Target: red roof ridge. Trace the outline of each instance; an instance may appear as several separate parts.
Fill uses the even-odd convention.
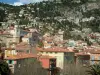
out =
[[[70,50],[66,48],[65,50],[63,47],[54,47],[48,48],[44,49],[46,48],[41,48],[37,47],[36,49],[39,51],[44,51],[57,52],[75,52],[72,50]]]
[[[13,55],[6,58],[4,59],[10,59],[15,60],[19,59],[32,58],[37,58],[37,55],[29,53],[18,53],[17,55]]]

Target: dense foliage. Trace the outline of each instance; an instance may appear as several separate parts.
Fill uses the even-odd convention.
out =
[[[11,75],[11,72],[9,68],[7,63],[4,61],[0,60],[0,75]]]
[[[90,66],[90,70],[87,72],[91,75],[100,75],[100,64],[95,64]]]
[[[47,75],[47,70],[45,70],[42,66],[39,61],[36,60],[38,59],[32,59],[34,58],[30,59],[25,59],[27,60],[23,59],[26,61],[21,62],[20,65],[21,67],[18,66],[15,70],[15,71],[14,75],[39,75],[39,74],[43,75]]]

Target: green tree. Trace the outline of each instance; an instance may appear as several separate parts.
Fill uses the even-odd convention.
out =
[[[100,65],[99,64],[95,64],[90,66],[90,70],[88,72],[89,74],[94,75],[100,75]]]
[[[27,59],[23,61],[20,63],[20,67],[18,66],[15,71],[14,75],[47,75],[47,71],[43,68],[42,67],[42,66],[38,60],[36,59],[32,59],[34,58],[30,59],[32,58],[28,59]]]
[[[11,75],[11,72],[8,65],[5,61],[0,60],[0,75]]]
[[[38,44],[39,47],[43,47],[44,45],[42,41],[39,41]]]
[[[29,22],[29,20],[27,19],[21,19],[19,23],[21,25],[27,25]]]
[[[94,75],[100,75],[100,65],[99,64],[95,64],[90,66],[90,70],[88,72],[89,74]]]
[[[85,3],[89,1],[87,0],[81,0],[81,3]]]
[[[89,75],[87,71],[88,69],[89,68],[85,67],[81,64],[69,64],[71,63],[67,64],[65,62],[64,67],[64,69],[60,72],[64,75]]]
[[[1,9],[0,10],[0,22],[3,22],[5,18],[6,14],[5,16],[5,10]]]

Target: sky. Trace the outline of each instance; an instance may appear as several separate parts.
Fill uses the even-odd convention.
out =
[[[21,5],[31,3],[43,1],[44,0],[0,0],[0,2],[9,3],[7,4],[15,5],[19,5],[17,6]]]

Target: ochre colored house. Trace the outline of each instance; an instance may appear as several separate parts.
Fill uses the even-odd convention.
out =
[[[100,50],[95,50],[91,52],[90,59],[90,63],[91,65],[96,64],[100,64]]]

